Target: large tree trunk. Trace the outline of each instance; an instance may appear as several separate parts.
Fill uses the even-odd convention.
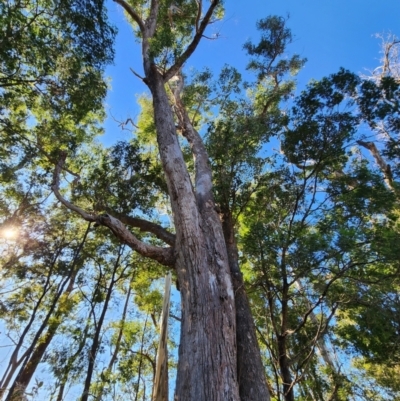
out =
[[[230,211],[223,211],[223,228],[228,254],[230,268],[235,295],[236,317],[237,357],[237,371],[241,401],[267,401],[270,399],[264,370],[251,309],[244,285],[243,278],[239,265],[238,251],[234,231],[234,225]]]
[[[177,74],[196,48],[220,1],[211,0],[208,10],[203,14],[202,2],[197,2],[198,8],[192,41],[182,53],[175,58],[175,63],[166,70],[156,64],[155,48],[151,49],[151,44],[157,44],[161,37],[155,38],[159,13],[160,1],[152,0],[144,21],[141,13],[124,0],[116,0],[137,24],[142,41],[142,52],[145,77],[143,81],[149,86],[153,99],[153,107],[159,153],[166,179],[176,233],[173,247],[163,248],[142,242],[117,219],[109,214],[98,215],[89,213],[65,199],[59,191],[59,176],[67,154],[62,153],[54,171],[52,188],[57,199],[67,207],[79,214],[85,219],[110,228],[116,237],[144,256],[176,269],[181,288],[182,319],[175,401],[240,401],[237,374],[236,323],[235,298],[222,224],[216,211],[212,193],[212,178],[207,156],[202,139],[188,122],[184,130],[195,160],[195,179],[192,183],[177,137],[173,112],[164,84]]]
[[[196,180],[196,194],[190,179],[177,138],[172,110],[165,90],[163,78],[153,65],[146,73],[152,95],[159,150],[167,182],[175,224],[176,234],[175,250],[176,254],[176,268],[181,290],[182,317],[175,401],[239,401],[239,396],[236,367],[235,304],[226,248],[222,229],[210,191],[201,184],[202,176],[200,171]]]

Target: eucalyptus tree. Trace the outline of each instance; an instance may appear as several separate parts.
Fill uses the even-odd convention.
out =
[[[174,221],[175,239],[168,247],[155,246],[139,240],[122,222],[129,222],[127,217],[118,219],[109,211],[103,214],[90,212],[68,201],[60,190],[60,174],[66,164],[67,152],[62,152],[54,172],[53,190],[58,200],[87,220],[107,227],[120,239],[142,255],[153,259],[176,270],[180,286],[182,305],[181,335],[176,387],[176,398],[188,400],[240,400],[237,371],[236,327],[235,302],[227,250],[221,222],[214,202],[212,178],[208,155],[202,139],[187,115],[184,107],[178,107],[182,124],[182,134],[190,144],[191,152],[195,160],[193,182],[179,142],[173,107],[165,85],[180,72],[184,64],[195,50],[210,22],[222,12],[222,4],[217,0],[212,1],[206,9],[202,2],[179,2],[175,4],[157,1],[128,3],[118,0],[136,27],[137,37],[141,40],[144,75],[142,79],[151,92],[158,148],[166,183]],[[269,399],[268,390],[262,373],[246,391],[241,399]],[[136,218],[133,225],[152,233],[162,239],[168,238],[161,228]],[[254,362],[261,360],[257,347],[248,349]]]
[[[68,234],[62,232],[67,223],[54,210],[48,199],[50,194],[51,174],[55,154],[63,148],[74,152],[79,144],[90,139],[101,131],[98,123],[102,118],[102,98],[105,94],[106,87],[102,74],[105,64],[111,61],[113,54],[112,46],[114,31],[109,25],[101,2],[91,1],[31,1],[25,2],[9,0],[0,4],[0,24],[3,35],[0,40],[0,131],[1,153],[0,169],[1,235],[6,238],[2,245],[5,261],[2,267],[2,283],[13,289],[4,299],[3,318],[9,322],[17,315],[15,322],[27,323],[12,355],[11,366],[2,383],[2,393],[13,378],[16,367],[21,367],[18,377],[23,376],[23,388],[27,384],[41,358],[41,354],[53,336],[52,329],[57,327],[56,316],[66,312],[61,302],[72,287],[75,273],[81,264],[67,259],[75,244],[67,241]],[[21,311],[17,301],[19,297],[21,305],[37,302],[30,316],[28,306],[24,316],[17,317]],[[24,280],[26,284],[24,290],[18,287]],[[18,354],[22,347],[24,351],[21,359]],[[70,230],[75,225],[70,221]]]
[[[0,86],[0,122],[2,151],[1,158],[2,182],[13,179],[23,169],[38,165],[44,169],[46,159],[54,164],[53,153],[61,147],[73,152],[79,144],[92,138],[100,129],[95,123],[102,111],[102,99],[105,94],[106,86],[102,76],[103,67],[113,58],[112,46],[114,30],[108,25],[102,2],[94,1],[34,1],[24,2],[9,0],[0,4],[0,25],[4,34],[1,39]],[[43,178],[40,172],[36,171],[37,179]]]
[[[5,394],[8,388],[8,399],[18,398],[17,394],[23,394],[62,320],[73,308],[75,303],[70,296],[75,287],[74,283],[79,270],[84,264],[85,257],[82,253],[82,249],[87,238],[88,229],[84,230],[83,237],[76,241],[71,236],[70,230],[72,222],[54,215],[46,219],[39,220],[39,214],[35,213],[35,223],[24,228],[30,237],[26,236],[20,227],[19,239],[25,238],[26,243],[22,242],[23,251],[16,254],[8,253],[2,274],[2,283],[8,286],[2,295],[2,312],[1,317],[8,336],[15,344],[14,348],[10,347],[10,356],[8,365],[4,366],[3,376],[1,382],[1,396]],[[79,231],[79,226],[75,234]]]
[[[336,315],[344,318],[334,333],[342,344],[352,344],[370,361],[379,361],[380,346],[369,347],[354,335],[352,321],[382,338],[376,325],[365,324],[372,302],[377,301],[376,312],[385,309],[390,336],[395,332],[396,279],[389,283],[384,274],[395,276],[397,247],[393,245],[398,231],[386,223],[394,215],[398,199],[397,171],[381,158],[381,151],[395,163],[399,144],[392,139],[398,127],[398,83],[389,76],[375,82],[363,81],[345,71],[311,85],[297,100],[290,114],[280,112],[279,103],[291,95],[294,85],[286,74],[297,71],[305,61],[296,56],[288,59],[281,57],[292,37],[280,17],[259,21],[263,35],[258,46],[249,42],[244,46],[251,57],[249,68],[257,73],[256,82],[242,84],[239,72],[225,67],[213,88],[207,71],[189,82],[183,68],[211,24],[223,14],[222,1],[150,0],[115,0],[125,11],[142,49],[143,75],[134,72],[150,90],[151,98],[140,99],[145,110],[138,123],[138,138],[105,151],[91,142],[100,129],[105,84],[102,75],[104,64],[111,60],[113,29],[108,26],[101,0],[30,2],[26,10],[15,0],[0,6],[5,35],[1,43],[2,61],[0,73],[2,164],[2,225],[24,224],[27,211],[45,213],[50,186],[58,202],[94,226],[97,243],[92,250],[97,270],[88,265],[86,277],[67,276],[70,284],[81,286],[86,314],[68,326],[59,324],[63,303],[53,303],[55,321],[39,333],[42,342],[33,344],[31,357],[20,372],[28,379],[40,359],[46,359],[58,381],[57,399],[62,400],[66,387],[84,381],[83,400],[91,393],[106,397],[119,375],[125,387],[132,386],[136,398],[150,393],[145,387],[152,376],[155,348],[148,334],[148,317],[139,323],[129,321],[125,307],[113,354],[104,371],[96,371],[105,319],[116,293],[118,264],[110,265],[115,248],[124,243],[139,254],[140,270],[153,269],[156,262],[159,276],[167,269],[175,270],[181,293],[181,331],[175,400],[266,400],[270,399],[247,292],[250,287],[259,337],[270,353],[266,369],[276,380],[275,399],[294,400],[295,394],[316,399],[345,399],[352,390],[331,365],[320,376],[322,363],[314,351],[319,346],[325,365],[329,365],[323,341]],[[374,129],[383,125],[388,137],[387,146],[379,149],[354,133],[361,120]],[[382,171],[372,171],[345,149],[353,142],[370,150]],[[154,299],[138,289],[132,276],[123,280],[128,301],[131,287],[135,289],[138,308]],[[47,348],[58,330],[72,339],[70,349]],[[160,205],[172,211],[173,230],[167,230],[154,211]],[[282,143],[279,157],[266,150],[266,143],[277,134]],[[205,136],[199,134],[201,123],[217,110]],[[78,358],[84,351],[90,358]],[[378,282],[367,281],[372,274]]]
[[[272,370],[283,381],[282,395],[286,401],[296,397],[342,400],[355,395],[370,399],[382,399],[368,390],[368,384],[352,382],[345,369],[331,362],[320,342],[329,335],[336,345],[355,347],[371,364],[378,343],[389,343],[396,361],[397,342],[393,341],[398,325],[394,316],[398,310],[396,294],[398,290],[397,269],[398,230],[396,226],[398,202],[395,179],[388,183],[386,171],[378,164],[378,169],[369,168],[367,159],[362,159],[355,145],[360,144],[360,123],[367,121],[385,119],[396,122],[397,86],[392,79],[385,79],[379,84],[363,80],[344,70],[312,84],[296,99],[281,137],[281,155],[277,156],[275,167],[256,194],[254,203],[246,217],[248,223],[244,238],[244,253],[253,271],[252,282],[260,298],[256,301],[260,323],[261,338],[267,347],[273,363]],[[368,317],[373,310],[382,308],[386,310],[380,313],[385,319],[386,334],[378,333]],[[263,314],[264,306],[268,306],[268,319]],[[390,391],[391,386],[386,382],[384,391]],[[321,358],[314,352],[318,347],[321,351]],[[323,359],[325,370],[317,359]],[[370,333],[376,341],[370,341]]]

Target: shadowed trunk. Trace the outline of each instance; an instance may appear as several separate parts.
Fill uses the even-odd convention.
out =
[[[237,357],[237,369],[240,397],[242,401],[267,401],[270,399],[264,369],[261,358],[255,327],[249,302],[244,285],[242,273],[240,271],[238,259],[238,251],[234,233],[234,227],[231,214],[227,212],[223,214],[223,227],[233,285],[235,295],[236,317]]]

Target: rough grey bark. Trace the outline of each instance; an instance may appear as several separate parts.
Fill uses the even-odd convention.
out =
[[[182,66],[195,50],[220,0],[212,0],[204,15],[201,10],[202,2],[197,2],[199,9],[195,23],[192,41],[166,72],[162,73],[151,54],[150,44],[156,30],[159,5],[159,0],[151,0],[146,20],[130,5],[123,0],[116,0],[138,25],[142,42],[142,52],[145,77],[143,79],[152,94],[154,115],[159,153],[166,179],[176,233],[174,244],[154,227],[141,225],[142,228],[159,236],[163,235],[171,244],[170,248],[155,247],[142,242],[129,231],[120,220],[110,214],[102,216],[88,213],[64,199],[59,190],[59,174],[63,166],[63,155],[55,171],[53,187],[54,193],[63,204],[86,219],[108,227],[116,237],[144,256],[176,269],[180,285],[182,310],[180,343],[175,396],[175,401],[240,401],[237,366],[236,321],[235,300],[228,254],[221,222],[217,213],[212,193],[212,178],[207,155],[201,137],[189,125],[186,130],[186,137],[190,145],[195,162],[195,179],[192,183],[177,137],[173,111],[165,87],[166,82],[180,71]]]
[[[237,350],[237,371],[240,397],[241,401],[254,401],[269,400],[269,394],[253,319],[249,301],[244,286],[242,275],[240,271],[237,245],[235,239],[234,224],[230,210],[223,210],[220,216],[228,258],[232,282],[235,295]],[[171,88],[174,93],[174,108],[179,120],[182,135],[186,137],[191,147],[195,152],[196,180],[197,186],[211,193],[212,189],[211,170],[208,164],[209,158],[201,137],[194,127],[181,100],[180,95],[184,85],[183,77],[180,73],[178,83],[175,89]]]
[[[175,400],[197,400],[230,401],[239,400],[239,395],[236,372],[235,305],[227,254],[221,225],[217,214],[208,183],[211,178],[207,171],[197,170],[195,188],[193,188],[177,137],[173,114],[165,88],[163,78],[154,65],[146,70],[146,78],[153,96],[153,104],[158,145],[170,196],[176,233],[175,252],[177,273],[180,285],[182,308],[181,335]],[[192,150],[198,156],[197,149]]]
[[[240,397],[242,401],[270,401],[264,368],[262,361],[253,318],[250,306],[239,265],[239,259],[237,246],[234,233],[234,225],[232,219],[231,212],[223,212],[223,227],[228,254],[230,268],[235,295],[236,317],[237,357],[237,369]]]

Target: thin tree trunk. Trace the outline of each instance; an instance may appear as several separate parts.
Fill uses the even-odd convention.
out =
[[[108,287],[106,296],[98,323],[97,322],[95,333],[93,339],[91,348],[89,352],[87,373],[81,399],[81,401],[88,401],[91,382],[93,374],[96,356],[100,345],[100,335],[105,316],[108,309],[109,302],[116,282],[115,278],[116,272],[119,266],[120,259],[122,252],[122,247],[121,245],[117,259],[115,262],[109,287]]]
[[[57,331],[57,330],[61,323],[62,317],[66,312],[61,305],[55,313],[54,320],[50,325],[44,335],[40,338],[40,334],[43,330],[36,334],[36,341],[32,343],[33,351],[28,359],[27,357],[10,390],[6,400],[12,400],[14,389],[18,389],[18,394],[22,394],[26,389],[30,382],[43,356]],[[73,290],[77,273],[76,265],[81,251],[83,247],[90,229],[91,224],[89,223],[83,238],[75,254],[71,265],[69,283],[67,288],[62,295],[57,296],[53,304],[57,303],[62,296],[66,300]],[[44,329],[54,308],[51,308],[45,320],[42,324],[41,329]]]
[[[137,375],[137,380],[135,390],[135,397],[134,401],[138,401],[140,382],[141,378],[142,379],[142,374],[143,358],[145,355],[152,366],[153,373],[153,377],[152,382],[154,382],[156,369],[155,363],[148,355],[143,352],[145,333],[146,333],[146,329],[148,318],[148,313],[145,320],[142,334],[141,339],[140,351],[137,353],[140,355],[139,364]],[[145,380],[142,380],[144,386],[143,397],[145,399],[146,388],[145,385]]]
[[[121,320],[121,324],[115,344],[115,348],[104,375],[105,379],[108,380],[109,376],[112,372],[112,368],[117,360],[123,334],[128,306],[131,294],[131,287],[130,283],[128,288],[128,292],[126,298],[122,315]],[[104,390],[104,382],[96,395],[96,400],[101,400]]]
[[[288,302],[289,298],[289,288],[286,261],[286,256],[288,247],[287,245],[282,248],[282,253],[280,262],[280,266],[282,282],[281,309],[281,321],[280,330],[276,331],[278,354],[278,361],[280,369],[280,372],[283,383],[283,392],[285,401],[294,401],[293,380],[290,369],[290,361],[288,355],[287,344],[289,312],[289,306]],[[296,209],[297,207],[297,200],[296,202]]]
[[[31,316],[20,337],[16,346],[10,358],[8,366],[0,383],[0,399],[3,397],[11,380],[15,374],[19,366],[26,363],[36,343],[36,342],[31,343],[30,347],[18,358],[19,352],[23,345],[25,339],[36,317],[36,315],[43,300],[50,288],[50,282],[55,265],[58,258],[61,253],[61,249],[59,249],[55,256],[53,261],[50,266],[44,287],[42,293],[33,309]],[[45,327],[42,323],[40,330],[39,336]],[[58,300],[57,295],[54,303]],[[46,318],[44,322],[48,322]],[[35,338],[39,338],[37,334]]]
[[[25,392],[25,391],[31,380],[38,366],[41,361],[43,356],[57,331],[58,328],[61,323],[61,316],[57,316],[55,320],[49,327],[46,333],[38,340],[38,344],[35,348],[31,356],[23,366],[20,372],[15,380],[15,383],[10,390],[11,399],[13,399],[11,395],[12,393],[12,389],[17,388],[19,393]],[[10,398],[7,397],[6,401]]]
[[[61,286],[61,288],[56,295],[46,316],[44,320],[41,324],[32,341],[21,360],[24,359],[23,364],[11,387],[5,400],[6,401],[17,400],[21,398],[26,388],[20,384],[21,376],[25,370],[27,366],[33,351],[38,344],[42,334],[46,328],[49,320],[52,315],[61,296],[63,292],[63,289],[69,279],[68,277]]]
[[[57,396],[57,400],[55,401],[62,401],[63,399],[63,395],[65,390],[65,386],[66,382],[65,381],[61,383],[59,387],[58,395]]]
[[[57,401],[62,401],[64,396],[65,387],[67,382],[69,373],[74,362],[81,354],[86,343],[87,337],[88,339],[89,325],[90,316],[94,312],[91,311],[89,318],[85,327],[82,338],[80,342],[77,350],[68,360],[64,367],[64,372],[60,381],[58,385],[59,389],[57,397]]]
[[[285,401],[294,401],[293,381],[289,365],[289,359],[287,353],[287,347],[288,309],[288,298],[289,286],[287,280],[285,262],[286,250],[284,249],[282,256],[281,267],[283,274],[281,309],[281,328],[280,333],[277,333],[278,359],[282,381],[283,381],[283,392]]]
[[[287,354],[287,345],[286,343],[287,339],[285,334],[281,334],[283,335],[278,335],[277,339],[279,356],[279,363],[281,375],[283,383],[283,389],[284,397],[285,401],[294,401],[293,385],[293,381],[290,370],[289,365],[289,360]]]
[[[321,356],[325,363],[331,370],[333,375],[337,375],[337,369],[332,359],[329,351],[326,345],[323,337],[324,333],[317,338],[317,346],[320,352]],[[295,285],[299,291],[303,294],[306,299],[307,304],[310,309],[313,306],[305,294],[305,292],[300,280],[299,279],[295,281]],[[319,329],[320,323],[312,310],[309,314],[310,319],[316,329]]]

